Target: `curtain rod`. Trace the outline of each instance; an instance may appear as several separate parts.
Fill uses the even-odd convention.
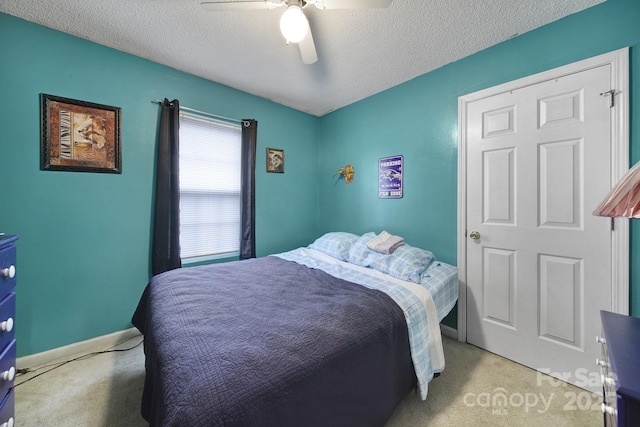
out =
[[[180,110],[197,114],[227,121],[234,123],[241,124],[243,121],[239,119],[232,118],[216,115],[211,113],[198,110],[180,105]],[[165,101],[156,99],[150,102],[161,104]]]

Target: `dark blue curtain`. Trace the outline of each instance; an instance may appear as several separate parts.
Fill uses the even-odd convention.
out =
[[[242,120],[241,185],[241,228],[240,259],[256,258],[255,231],[255,175],[256,153],[257,129],[257,121],[250,119]]]
[[[157,167],[152,250],[152,271],[153,275],[181,267],[179,234],[179,102],[176,98],[170,102],[165,98],[161,105],[162,106],[157,154]]]

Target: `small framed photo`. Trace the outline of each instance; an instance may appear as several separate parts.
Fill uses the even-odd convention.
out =
[[[121,108],[44,94],[41,94],[41,170],[72,171],[110,173],[121,173]]]
[[[266,148],[266,171],[272,173],[284,173],[284,150],[271,148]]]

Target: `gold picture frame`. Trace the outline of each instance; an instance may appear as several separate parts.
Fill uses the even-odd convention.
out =
[[[113,173],[121,174],[122,170],[121,151],[121,108],[45,94],[41,94],[41,170]]]

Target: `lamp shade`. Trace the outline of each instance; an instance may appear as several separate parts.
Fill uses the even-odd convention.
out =
[[[612,217],[635,218],[640,218],[640,163],[638,163],[630,169],[595,210],[592,215]]]
[[[305,38],[309,29],[308,21],[300,7],[296,6],[289,6],[282,15],[280,21],[280,28],[282,34],[288,42],[298,43]]]

